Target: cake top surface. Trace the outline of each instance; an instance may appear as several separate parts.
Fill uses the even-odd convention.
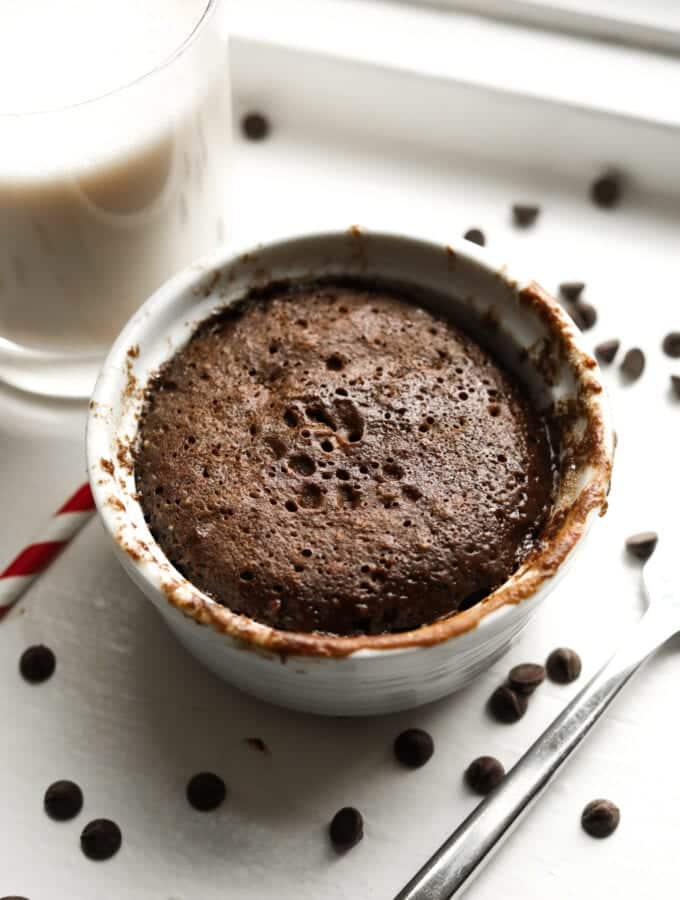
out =
[[[476,342],[453,325],[387,288],[349,284],[278,285],[236,304],[200,326],[188,344],[163,367],[151,387],[141,423],[135,473],[140,500],[153,534],[172,563],[196,586],[231,609],[282,630],[344,634],[378,633],[412,629],[473,604],[505,581],[532,549],[545,519],[553,492],[554,472],[546,427],[510,375]]]

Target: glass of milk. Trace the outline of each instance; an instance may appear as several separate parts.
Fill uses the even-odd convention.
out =
[[[0,379],[23,390],[57,396],[88,396],[100,361],[122,324],[165,279],[225,239],[230,167],[230,108],[226,49],[216,0],[3,0],[0,36]]]

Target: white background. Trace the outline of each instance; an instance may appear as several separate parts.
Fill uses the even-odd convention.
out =
[[[493,248],[552,288],[561,280],[583,280],[601,316],[591,342],[612,337],[645,348],[649,365],[639,383],[624,387],[614,366],[607,374],[620,441],[610,513],[597,527],[578,564],[536,617],[513,651],[468,690],[417,712],[365,721],[317,719],[276,710],[240,695],[204,671],[180,649],[114,560],[100,525],[93,521],[0,628],[0,835],[0,895],[15,894],[35,900],[205,900],[276,897],[292,900],[390,898],[477,802],[460,780],[467,763],[480,753],[494,754],[510,767],[579,687],[541,686],[523,720],[510,727],[494,723],[485,716],[484,701],[515,661],[541,660],[557,645],[573,646],[584,657],[584,679],[602,663],[643,608],[638,564],[624,558],[624,536],[650,527],[678,540],[680,405],[666,387],[673,364],[659,352],[663,334],[680,326],[680,215],[675,201],[630,188],[621,210],[606,213],[590,207],[584,180],[494,163],[373,137],[278,119],[272,96],[236,78],[237,112],[255,103],[270,114],[275,128],[269,141],[256,145],[238,140],[232,208],[239,239],[311,227],[372,223],[456,240],[471,225],[483,227]],[[474,900],[518,900],[675,897],[680,873],[677,849],[680,734],[677,723],[678,643],[671,643],[652,660],[469,892]],[[8,558],[83,478],[83,407],[31,399],[3,388],[0,394],[0,559]],[[83,824],[100,815],[119,822],[124,846],[111,862],[97,864],[84,859],[77,844]],[[86,808],[72,823],[54,824],[42,811],[43,790],[57,778],[72,778],[83,787]],[[436,754],[423,770],[400,770],[390,752],[394,736],[412,724],[432,731]],[[366,820],[365,840],[340,859],[328,847],[325,829],[334,812],[347,803],[361,808]],[[229,796],[220,812],[202,815],[188,808],[183,791],[190,775],[207,768],[224,776]],[[578,820],[584,803],[602,795],[620,804],[623,819],[616,835],[601,843],[582,834]],[[54,678],[43,686],[26,685],[17,672],[21,650],[36,641],[52,645],[59,661]],[[510,224],[509,205],[517,200],[540,201],[543,211],[535,229],[518,234]],[[254,735],[266,740],[272,755],[262,755],[243,742]]]

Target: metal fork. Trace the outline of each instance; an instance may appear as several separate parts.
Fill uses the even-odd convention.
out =
[[[462,893],[557,773],[570,754],[576,749],[616,696],[652,653],[680,630],[680,578],[676,573],[679,542],[668,536],[660,540],[652,557],[644,566],[643,583],[648,603],[647,609],[616,653],[569,704],[508,773],[500,785],[489,794],[425,864],[394,900],[447,900]]]

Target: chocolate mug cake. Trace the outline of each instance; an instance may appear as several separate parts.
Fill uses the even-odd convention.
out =
[[[278,283],[244,298],[204,322],[150,383],[139,429],[134,474],[140,502],[153,536],[175,567],[198,588],[233,611],[280,630],[345,635],[389,633],[417,628],[472,606],[508,579],[535,547],[551,506],[557,475],[547,424],[512,375],[480,344],[446,318],[431,313],[402,290],[338,279],[327,282]]]

